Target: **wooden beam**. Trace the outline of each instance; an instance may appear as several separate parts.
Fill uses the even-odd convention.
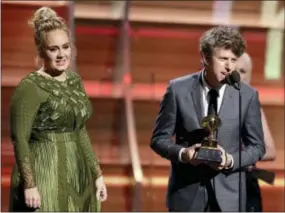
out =
[[[188,8],[162,7],[151,7],[135,5],[131,5],[129,16],[131,22],[159,23],[179,24],[192,25],[190,24],[209,25],[213,25],[224,24],[223,20],[216,21],[212,19],[212,10],[200,10]],[[118,16],[114,15],[109,5],[101,4],[90,4],[86,3],[76,2],[75,9],[75,18],[88,19],[111,20],[119,20]],[[256,21],[259,17],[255,15],[249,14],[242,14],[240,13],[236,19],[232,17],[230,24],[235,26],[246,27],[251,27],[256,28],[265,27],[269,28],[273,23],[267,23],[267,25],[261,24]],[[279,28],[284,29],[284,26],[279,26]]]
[[[26,1],[3,0],[1,2],[1,4],[15,4],[26,6],[24,5],[29,6],[29,5],[36,6],[62,6],[67,5],[69,1],[58,1],[60,0],[54,1],[28,1],[24,0]]]

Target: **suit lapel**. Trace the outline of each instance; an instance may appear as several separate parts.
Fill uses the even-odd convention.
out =
[[[236,102],[233,97],[234,93],[235,93],[235,89],[232,87],[227,85],[225,89],[224,95],[221,106],[219,112],[219,117],[220,117],[222,121],[230,115],[237,106],[236,107]]]
[[[218,114],[222,121],[227,118],[232,117],[233,117],[232,113],[236,113],[238,105],[238,97],[239,96],[235,97],[237,92],[233,87],[227,85],[226,87],[220,109]],[[200,73],[197,77],[193,83],[191,95],[193,103],[195,109],[199,124],[200,124],[204,116],[204,108],[203,101],[201,76],[203,72],[200,72]]]
[[[203,117],[204,107],[202,101],[202,91],[201,80],[201,76],[202,72],[201,71],[199,75],[196,80],[196,81],[193,85],[192,91],[191,93],[192,99],[195,109],[196,113],[199,123],[200,124]]]

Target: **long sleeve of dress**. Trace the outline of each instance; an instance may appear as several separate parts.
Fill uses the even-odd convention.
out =
[[[31,188],[36,186],[32,167],[30,161],[30,155],[29,144],[28,144],[32,128],[33,123],[41,103],[39,94],[38,94],[36,85],[29,81],[23,81],[16,89],[12,98],[10,115],[11,121],[11,135],[14,148],[14,152],[17,164],[22,181],[23,180],[25,188]]]
[[[86,129],[86,126],[84,126],[80,131],[80,141],[83,152],[91,169],[92,173],[95,178],[96,179],[102,175],[102,172],[100,167],[99,162],[93,150],[89,136]]]

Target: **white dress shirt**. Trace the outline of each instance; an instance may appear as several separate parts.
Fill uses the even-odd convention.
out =
[[[204,76],[202,73],[202,100],[204,111],[204,116],[207,116],[208,110],[209,100],[210,102],[209,92],[211,88],[206,82],[204,78]],[[217,89],[218,94],[219,94],[217,98],[217,108],[218,114],[221,107],[222,102],[226,86],[226,84],[222,85],[219,89]]]
[[[207,83],[204,77],[204,71],[201,76],[202,76],[202,101],[204,112],[204,116],[207,116],[208,112],[208,107],[210,99],[209,94],[209,92],[211,88]],[[222,104],[223,99],[226,86],[226,84],[224,84],[218,89],[217,90],[218,94],[219,94],[217,98],[217,111],[219,112],[220,109]],[[186,148],[182,148],[179,153],[179,161],[183,162],[182,161],[181,157],[183,150]],[[229,168],[232,168],[233,166],[233,159],[231,155],[230,154],[231,162],[232,162]]]

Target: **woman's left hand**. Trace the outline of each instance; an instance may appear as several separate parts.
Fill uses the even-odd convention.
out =
[[[107,199],[107,191],[106,186],[104,182],[103,176],[99,176],[101,177],[97,178],[95,183],[96,187],[96,196],[97,200],[98,200],[102,202],[106,201]]]

